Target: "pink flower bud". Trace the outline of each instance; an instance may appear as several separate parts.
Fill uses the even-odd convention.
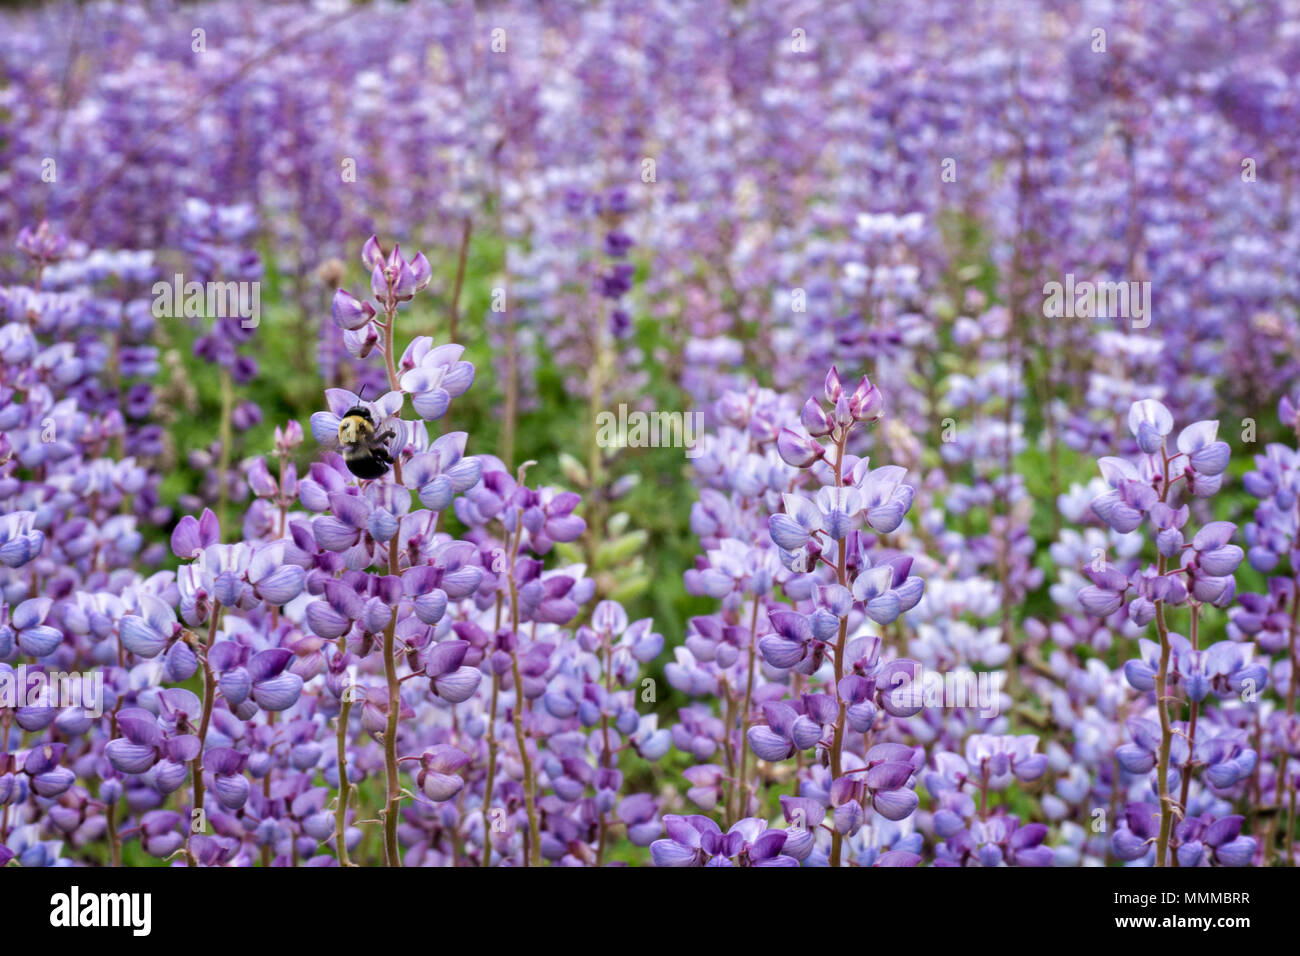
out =
[[[800,468],[807,467],[825,455],[825,449],[820,444],[812,439],[800,435],[787,428],[782,430],[777,440],[777,450],[783,460],[789,465]]]

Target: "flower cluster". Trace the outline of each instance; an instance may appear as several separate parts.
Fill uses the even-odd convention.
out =
[[[289,3],[255,11],[246,0],[137,7],[108,0],[77,8],[78,29],[112,42],[68,45],[65,9],[31,4],[4,12],[0,285],[0,865],[425,865],[1295,865],[1300,765],[1300,424],[1296,182],[1297,82],[1284,5],[1080,4],[1027,18],[1020,3],[824,4],[802,11],[797,31],[776,1],[667,3],[495,4],[491,56],[464,5]],[[611,447],[592,420],[622,403],[648,415],[698,405],[707,425],[687,453]],[[261,294],[264,321],[232,311],[232,284]],[[428,256],[370,238],[356,263],[354,241],[373,232],[418,238]]]

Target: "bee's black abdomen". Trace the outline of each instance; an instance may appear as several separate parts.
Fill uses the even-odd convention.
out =
[[[360,479],[374,479],[382,477],[389,469],[389,465],[382,461],[366,448],[347,448],[344,454],[345,462],[349,470]]]

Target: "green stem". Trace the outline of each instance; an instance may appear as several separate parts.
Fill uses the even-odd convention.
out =
[[[492,688],[487,727],[488,759],[487,773],[482,808],[484,823],[484,844],[481,866],[486,867],[490,866],[492,847],[490,835],[492,824],[490,815],[495,777],[498,744],[495,732],[495,724],[498,705],[500,682],[499,675],[494,671],[492,677]],[[496,602],[496,613],[493,634],[499,633],[502,614],[502,599],[499,592]]]
[[[353,691],[350,686],[345,686],[338,719],[337,740],[337,758],[339,781],[338,801],[335,818],[336,844],[337,858],[341,867],[351,866],[346,845],[346,816],[351,790],[348,776],[346,746],[352,702],[351,697]]]
[[[399,809],[401,793],[397,755],[397,732],[400,713],[400,682],[397,675],[395,648],[396,615],[394,613],[384,631],[383,655],[388,694],[388,709],[383,742],[385,758],[386,806],[384,817],[385,860],[388,867],[402,866],[397,834]],[[399,573],[397,548],[398,534],[389,543],[389,573],[395,576]]]
[[[107,831],[110,847],[110,866],[115,867],[121,867],[121,847],[120,838],[117,830],[116,811],[116,802],[106,803],[106,821]],[[121,697],[110,715],[111,730],[114,737],[118,735],[117,713],[121,705]],[[4,728],[0,726],[0,742],[5,740]],[[0,843],[4,843],[5,837],[0,834]],[[7,805],[5,809],[7,817]]]
[[[499,675],[494,673],[492,679],[491,705],[489,710],[488,745],[488,764],[483,806],[484,828],[484,848],[481,864],[484,868],[490,866],[491,858],[491,844],[490,835],[492,824],[490,814],[495,776],[498,744],[495,734],[495,723],[500,684]]]
[[[388,696],[388,707],[384,735],[386,802],[383,819],[384,829],[385,864],[390,867],[402,866],[397,833],[401,791],[397,753],[397,735],[401,700],[395,648],[396,613],[394,613],[384,631],[383,656]],[[383,356],[391,390],[398,390],[400,386],[394,358],[394,338],[397,313],[397,302],[392,291],[391,278],[385,306],[385,322],[381,324],[383,336]],[[391,576],[400,574],[398,546],[400,539],[400,518],[397,530],[388,546],[388,569]],[[394,476],[400,484],[401,478],[400,461],[394,463]]]
[[[214,644],[221,614],[220,602],[214,602],[210,615],[208,635],[202,649],[201,659],[204,672],[204,690],[201,720],[198,733],[199,747],[197,755],[191,762],[191,771],[193,775],[193,800],[190,823],[186,837],[186,853],[187,865],[194,866],[195,860],[190,850],[190,840],[193,834],[194,812],[203,813],[205,790],[202,764],[204,747],[213,709],[216,687],[215,677],[208,660],[208,652]]]
[[[613,692],[612,653],[607,636],[602,634],[602,648],[604,660],[606,695],[607,701]],[[608,714],[602,712],[601,723],[603,744],[600,764],[603,769],[609,769],[611,755]],[[598,831],[598,841],[596,866],[603,865],[607,834],[606,811],[601,809]]]
[[[540,832],[536,808],[535,775],[526,745],[527,741],[523,725],[524,691],[519,667],[517,646],[520,632],[519,603],[514,564],[519,540],[522,533],[522,508],[516,518],[517,530],[514,546],[511,550],[509,580],[512,626],[514,645],[511,649],[511,667],[515,693],[512,721],[524,774],[524,787],[529,830],[529,845],[525,865],[540,866]]]
[[[388,712],[384,735],[386,801],[384,828],[385,866],[396,867],[401,865],[397,836],[398,812],[400,801],[400,785],[396,749],[397,724],[400,707],[400,685],[397,678],[394,656],[394,644],[393,625],[385,629],[383,648],[386,678],[388,685]]]
[[[843,668],[847,637],[847,617],[840,617],[834,662],[835,691],[838,707],[830,756],[832,784],[842,773],[842,752],[846,720],[847,702],[840,696],[839,685],[844,675]],[[838,543],[837,566],[837,580],[840,586],[847,587],[847,538],[841,538]],[[838,492],[842,485],[842,465],[847,435],[847,430],[837,442],[834,469],[835,486]],[[842,835],[836,829],[832,834],[831,867],[841,867]]]
[[[727,773],[727,794],[724,806],[724,827],[729,828],[736,820],[734,807],[738,784],[735,750],[731,745],[731,734],[734,730],[735,716],[735,699],[732,694],[729,681],[723,681],[723,688],[726,702],[725,715],[726,740],[724,750]]]

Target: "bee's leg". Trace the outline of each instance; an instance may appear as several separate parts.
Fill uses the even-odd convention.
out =
[[[390,465],[394,464],[394,460],[388,450],[381,445],[374,448],[373,453],[375,458],[380,461]]]

